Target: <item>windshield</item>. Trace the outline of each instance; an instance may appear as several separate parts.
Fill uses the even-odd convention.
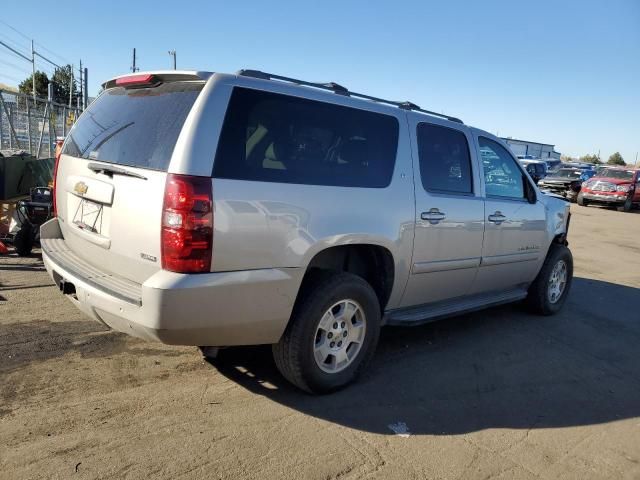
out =
[[[634,170],[609,169],[605,169],[598,173],[598,177],[618,179],[627,180],[633,180]]]
[[[160,170],[167,170],[174,147],[185,120],[203,86],[202,82],[171,82],[152,88],[126,89],[122,87],[111,88],[104,92],[88,107],[69,134],[62,153],[77,157],[111,163]]]
[[[554,178],[555,177],[565,178],[572,179],[579,179],[581,176],[583,172],[579,170],[573,169],[560,169],[553,173]]]

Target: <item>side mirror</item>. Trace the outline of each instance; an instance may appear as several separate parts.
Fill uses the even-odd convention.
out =
[[[536,190],[535,189],[529,182],[525,182],[526,186],[526,197],[529,203],[531,204],[535,204],[537,200]]]

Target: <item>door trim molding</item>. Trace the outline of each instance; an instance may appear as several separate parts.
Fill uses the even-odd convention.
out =
[[[533,252],[527,252],[506,254],[502,255],[488,256],[483,256],[481,260],[480,266],[491,266],[512,263],[535,261],[539,259],[540,251],[535,251]]]
[[[469,257],[471,258],[466,258],[450,260],[446,260],[423,262],[417,262],[413,264],[412,274],[431,273],[452,270],[456,270],[472,268],[477,268],[481,263],[481,257]]]

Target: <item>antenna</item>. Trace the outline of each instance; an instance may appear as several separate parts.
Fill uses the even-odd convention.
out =
[[[139,71],[139,67],[137,67],[136,62],[136,49],[134,46],[133,51],[132,60],[132,64],[131,71],[134,73],[138,71]]]

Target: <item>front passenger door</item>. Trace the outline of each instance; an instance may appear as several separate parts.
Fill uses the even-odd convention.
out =
[[[480,268],[473,289],[473,293],[478,293],[504,290],[524,285],[534,280],[545,257],[548,244],[546,224],[546,214],[544,205],[536,198],[534,203],[529,202],[530,193],[536,190],[513,156],[495,140],[482,136],[477,136],[480,158],[483,170],[485,194],[485,231]]]

